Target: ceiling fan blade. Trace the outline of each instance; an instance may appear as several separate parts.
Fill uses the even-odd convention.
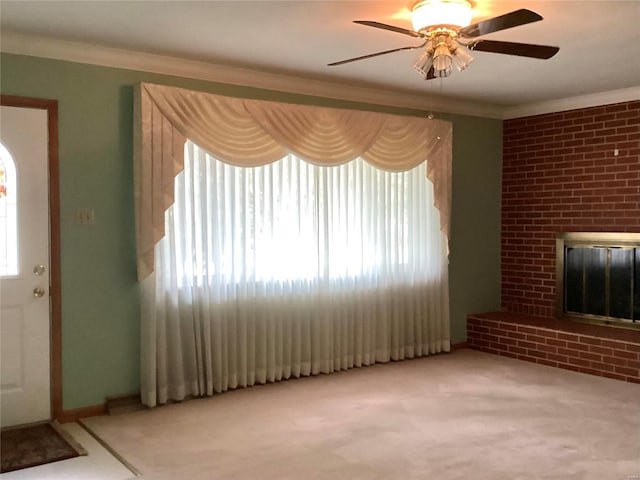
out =
[[[510,42],[486,40],[477,40],[466,46],[469,50],[504,54],[541,59],[548,59],[552,57],[559,51],[559,47],[540,45]]]
[[[400,51],[407,50],[419,49],[425,46],[426,42],[422,44],[417,46],[409,46],[392,49],[361,56],[340,61],[328,64],[328,66],[335,66],[344,64],[356,61],[388,54]]]
[[[521,9],[503,15],[485,20],[468,26],[463,28],[459,31],[459,35],[463,37],[476,37],[518,26],[542,20],[544,18],[536,13],[526,9]]]
[[[412,30],[407,29],[386,24],[374,21],[355,20],[353,23],[364,25],[391,31],[407,35],[414,37],[422,37],[422,35]]]

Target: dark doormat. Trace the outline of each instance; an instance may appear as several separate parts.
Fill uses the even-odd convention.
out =
[[[88,454],[68,434],[50,423],[11,428],[0,431],[0,453],[1,461],[0,472],[3,473],[67,459]]]

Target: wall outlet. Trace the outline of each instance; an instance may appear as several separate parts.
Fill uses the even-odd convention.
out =
[[[93,208],[80,208],[75,210],[75,224],[83,226],[91,226],[95,225],[95,212]]]

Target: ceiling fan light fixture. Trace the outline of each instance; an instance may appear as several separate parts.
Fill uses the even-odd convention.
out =
[[[426,76],[431,68],[433,64],[433,49],[431,46],[430,41],[427,46],[423,52],[413,64],[413,68],[421,74]]]
[[[452,53],[453,60],[455,64],[459,71],[465,70],[471,63],[474,59],[472,55],[464,48],[459,45]]]
[[[447,45],[441,42],[436,48],[433,54],[433,59],[434,77],[447,77],[451,74],[452,70],[452,56],[450,51]]]
[[[438,26],[467,27],[471,23],[472,15],[472,7],[470,2],[466,0],[420,0],[412,8],[412,19],[413,27],[416,32],[427,30],[431,27]]]
[[[377,52],[332,63],[328,66],[334,66],[406,50],[424,49],[412,66],[427,79],[447,77],[452,73],[452,67],[455,63],[458,70],[463,71],[474,61],[470,51],[490,52],[525,57],[543,59],[551,58],[559,51],[559,47],[503,41],[487,40],[478,37],[510,28],[537,22],[543,19],[539,14],[524,8],[478,22],[471,25],[473,0],[415,0],[412,17],[414,30],[378,22],[365,20],[354,20],[354,23],[385,30],[424,40],[421,45],[411,45]]]

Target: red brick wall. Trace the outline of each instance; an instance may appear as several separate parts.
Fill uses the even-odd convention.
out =
[[[504,121],[503,140],[502,218],[502,306],[506,311],[542,316],[553,316],[555,296],[555,235],[559,232],[578,231],[640,232],[640,101],[609,105]]]
[[[509,319],[507,314],[482,314],[468,316],[467,322],[469,346],[474,349],[559,368],[636,383],[640,383],[640,332],[629,332],[626,339],[609,339],[582,332],[559,331],[552,325],[542,327],[539,323],[530,325],[522,324],[522,319],[515,318]]]

